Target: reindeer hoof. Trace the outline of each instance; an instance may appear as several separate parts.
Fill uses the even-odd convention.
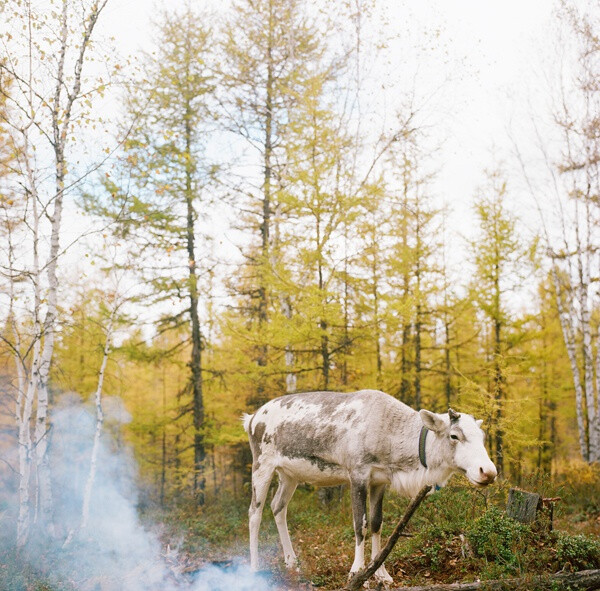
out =
[[[290,571],[297,573],[301,572],[300,571],[300,566],[299,561],[296,556],[288,556],[286,557],[285,558],[285,562],[286,568]]]
[[[389,588],[393,584],[393,580],[383,565],[376,571],[374,575],[374,579],[378,585],[382,586],[385,588]]]

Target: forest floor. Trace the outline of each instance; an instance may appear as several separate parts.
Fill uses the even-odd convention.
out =
[[[426,498],[408,525],[407,537],[402,537],[385,563],[396,587],[512,578],[600,568],[600,468],[586,468],[559,479],[540,477],[521,481],[521,487],[548,497],[561,497],[555,508],[554,531],[546,532],[520,524],[505,516],[504,509],[511,484],[505,481],[478,491],[459,478],[454,478],[449,486]],[[343,587],[353,560],[354,540],[349,492],[343,489],[334,501],[324,503],[321,495],[308,487],[299,487],[290,504],[288,514],[289,529],[300,563],[300,574],[291,577],[285,569],[276,528],[269,506],[265,507],[259,542],[261,566],[273,589],[304,590],[318,588],[326,591]],[[168,574],[169,590],[213,591],[218,588],[236,591],[237,585],[213,586],[190,584],[204,567],[215,565],[221,569],[217,575],[248,561],[247,493],[242,499],[223,494],[198,508],[189,502],[181,502],[164,510],[147,503],[141,512],[144,527],[158,534],[163,555],[160,560],[174,576]],[[39,546],[33,553],[35,560],[25,561],[6,548],[0,551],[0,591],[109,591],[150,590],[147,586],[122,586],[123,578],[92,575],[80,566],[57,576],[59,561],[64,559],[65,550],[58,548],[51,552]],[[387,538],[409,502],[389,493],[384,501],[383,539]],[[80,549],[89,553],[90,568],[99,561],[92,546]],[[533,591],[536,587],[526,584],[523,588]]]
[[[456,477],[448,487],[428,497],[417,511],[407,530],[410,537],[401,538],[385,564],[397,586],[498,579],[600,568],[600,471],[596,470],[552,482],[547,477],[533,478],[521,483],[522,487],[548,497],[562,497],[555,507],[554,532],[543,532],[516,522],[503,515],[510,485],[507,481],[478,491]],[[276,529],[269,505],[265,507],[259,541],[261,567],[272,574],[275,581],[287,582],[287,587],[306,588],[307,584],[327,590],[344,587],[353,558],[354,542],[350,501],[347,489],[335,501],[325,504],[313,490],[300,487],[291,501],[288,512],[288,524],[300,565],[300,577],[289,577],[284,566]],[[247,503],[224,497],[211,501],[201,510],[185,508],[157,516],[167,526],[164,535],[183,540],[178,551],[185,568],[194,569],[213,561],[218,564],[248,556]],[[384,502],[383,537],[385,541],[409,502],[388,494]]]

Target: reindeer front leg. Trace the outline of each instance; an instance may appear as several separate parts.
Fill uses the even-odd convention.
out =
[[[367,502],[368,478],[350,478],[351,495],[355,537],[355,557],[350,572],[350,576],[364,568],[364,548],[367,529]]]
[[[382,513],[383,499],[386,485],[372,485],[370,488],[370,523],[372,538],[372,549],[371,558],[373,561],[381,549],[381,539]],[[383,563],[376,572],[374,576],[375,580],[387,586],[392,584],[393,580],[387,571]]]

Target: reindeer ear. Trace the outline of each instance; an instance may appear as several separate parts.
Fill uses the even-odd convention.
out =
[[[427,410],[422,409],[419,412],[423,425],[432,431],[437,432],[441,432],[447,429],[448,427],[445,421],[437,414]]]
[[[478,427],[481,428],[482,423],[483,425],[483,420],[480,419],[475,421]]]
[[[453,423],[457,422],[460,418],[461,415],[452,409],[450,408],[449,407],[448,412],[451,423]]]

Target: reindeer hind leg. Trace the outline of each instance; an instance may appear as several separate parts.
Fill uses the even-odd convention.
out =
[[[298,568],[296,555],[293,549],[287,524],[287,507],[296,489],[298,483],[293,479],[282,472],[278,471],[279,481],[279,486],[275,495],[272,501],[271,506],[283,549],[285,562],[287,569]]]

